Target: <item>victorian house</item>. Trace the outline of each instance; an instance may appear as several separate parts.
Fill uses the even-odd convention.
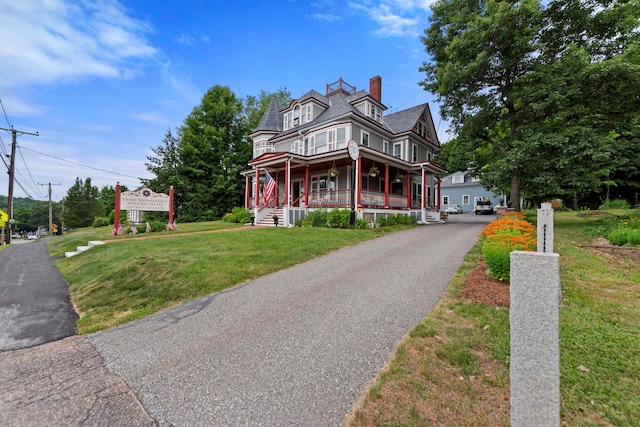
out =
[[[374,221],[381,215],[410,215],[424,223],[440,220],[440,177],[446,171],[432,159],[440,147],[428,103],[390,114],[384,114],[387,108],[382,102],[382,84],[380,76],[370,78],[369,92],[357,89],[341,79],[332,84],[327,84],[325,94],[312,90],[284,107],[273,97],[259,125],[251,135],[253,142],[253,159],[248,163],[251,169],[244,172],[246,179],[245,208],[253,210],[257,222],[277,214],[283,226],[292,226],[312,209],[353,208],[359,217]]]

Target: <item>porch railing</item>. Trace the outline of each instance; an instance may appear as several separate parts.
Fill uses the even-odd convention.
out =
[[[371,190],[361,190],[361,199],[360,201],[363,206],[368,207],[385,207],[385,196],[384,192],[375,191]]]
[[[400,195],[394,194],[389,194],[389,207],[402,208],[407,208],[407,196]]]
[[[329,207],[348,206],[350,205],[351,195],[350,189],[342,189],[338,190],[323,190],[310,193],[308,204],[310,206],[325,206]]]

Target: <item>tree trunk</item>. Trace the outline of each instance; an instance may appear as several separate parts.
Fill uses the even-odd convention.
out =
[[[511,203],[511,207],[517,211],[521,211],[520,198],[520,181],[518,177],[512,177],[511,184],[511,191],[510,195]]]

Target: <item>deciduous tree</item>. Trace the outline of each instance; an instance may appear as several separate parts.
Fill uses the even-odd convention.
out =
[[[422,65],[427,78],[420,84],[439,96],[444,116],[450,119],[457,134],[457,141],[449,151],[462,160],[472,152],[469,165],[488,187],[510,186],[512,207],[520,208],[520,193],[533,200],[562,196],[575,200],[589,190],[598,188],[607,177],[615,176],[622,167],[637,172],[638,165],[629,164],[620,154],[620,147],[637,146],[637,128],[640,104],[638,100],[640,74],[638,48],[639,0],[590,1],[560,0],[543,5],[537,0],[518,2],[483,0],[470,3],[462,0],[443,0],[434,5],[430,26],[422,39],[432,60]],[[468,149],[464,155],[459,147]]]

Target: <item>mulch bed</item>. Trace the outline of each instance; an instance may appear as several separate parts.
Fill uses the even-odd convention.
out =
[[[473,301],[482,302],[492,306],[508,308],[510,303],[509,284],[491,278],[487,273],[487,266],[484,260],[481,260],[475,268],[469,272],[465,279],[465,285],[462,291],[464,297]],[[622,247],[614,245],[602,238],[597,238],[595,246],[582,246],[583,249],[594,251],[606,255],[623,262],[631,260],[635,264],[640,265],[640,248],[634,247]]]
[[[462,291],[463,296],[471,300],[485,303],[492,306],[503,307],[509,307],[510,299],[509,287],[508,283],[503,282],[490,278],[487,273],[487,265],[483,259],[478,264],[465,278],[465,285]]]

